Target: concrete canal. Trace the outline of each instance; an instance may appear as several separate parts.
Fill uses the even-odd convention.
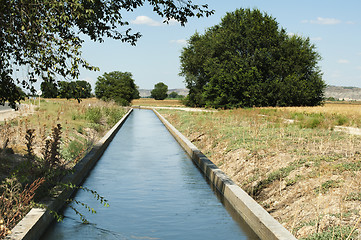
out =
[[[64,211],[64,218],[63,222],[53,224],[44,235],[42,239],[170,239],[218,239],[258,239],[251,229],[231,210],[225,208],[220,197],[212,190],[200,172],[152,111],[146,110],[134,110],[117,134],[102,157],[84,183],[87,188],[95,190],[109,201],[109,207],[104,207],[87,192],[78,191],[74,199],[86,203],[97,210],[97,214],[92,214],[83,210],[81,206],[75,205],[76,208],[84,213],[90,224],[83,224],[73,210],[68,207]]]

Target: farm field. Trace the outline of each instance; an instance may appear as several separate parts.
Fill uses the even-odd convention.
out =
[[[132,100],[132,105],[133,107],[142,106],[149,106],[166,107],[184,107],[184,106],[180,100],[173,99],[157,100],[156,100],[152,98],[139,98],[141,99],[136,99]]]
[[[190,140],[229,176],[255,199],[274,217],[280,222],[299,239],[357,239],[360,233],[361,205],[361,136],[339,131],[337,126],[361,128],[361,104],[341,104],[327,103],[323,106],[313,107],[264,108],[225,110],[214,112],[189,112],[173,110],[159,110],[159,112]]]

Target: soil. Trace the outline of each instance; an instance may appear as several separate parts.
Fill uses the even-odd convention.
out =
[[[34,113],[36,106],[34,105],[22,104],[22,105],[19,110],[15,111],[14,110],[10,110],[0,111],[0,121],[10,120],[11,119],[15,118],[19,116],[25,116]]]

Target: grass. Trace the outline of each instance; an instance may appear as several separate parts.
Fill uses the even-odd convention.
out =
[[[24,216],[34,203],[34,199],[38,200],[50,193],[53,186],[57,184],[61,177],[67,172],[84,156],[97,140],[101,138],[113,125],[123,117],[127,109],[113,104],[94,99],[86,99],[79,103],[74,100],[49,99],[42,100],[33,115],[21,116],[11,120],[0,122],[0,226],[0,238],[8,234],[12,226]],[[7,199],[12,201],[10,212],[17,215],[13,218],[7,213],[9,209]],[[10,187],[9,182],[17,188]]]
[[[131,104],[134,106],[149,106],[168,107],[184,107],[184,106],[181,101],[182,100],[176,99],[170,99],[160,100],[156,100],[152,98],[141,98],[139,99],[134,99]]]
[[[359,201],[359,192],[361,192],[361,137],[334,130],[336,126],[342,126],[361,127],[361,105],[335,104],[326,104],[319,107],[258,108],[247,109],[222,110],[215,112],[188,112],[173,110],[159,110],[172,124],[186,136],[204,153],[239,185],[249,193],[291,231],[298,237],[308,238],[300,229],[301,224],[304,220],[318,222],[322,220],[319,216],[326,214],[334,214],[346,211],[352,212],[352,216],[347,218],[341,214],[339,218],[342,220],[340,226],[332,225],[335,236],[342,235],[353,227],[359,216]],[[309,239],[327,239],[321,237],[329,236],[325,227],[323,236],[320,231]]]

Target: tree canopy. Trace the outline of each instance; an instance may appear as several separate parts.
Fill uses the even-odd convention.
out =
[[[111,38],[134,45],[141,34],[137,32],[132,32],[127,21],[121,14],[125,11],[132,11],[146,4],[150,5],[157,14],[164,18],[165,23],[173,19],[184,25],[189,17],[197,17],[208,16],[214,12],[208,9],[207,5],[194,5],[191,0],[156,0],[131,0],[117,1],[95,0],[4,0],[0,5],[0,105],[8,101],[13,105],[22,98],[15,85],[20,85],[24,88],[35,91],[32,84],[39,80],[54,82],[59,77],[67,79],[77,79],[80,67],[90,70],[97,70],[97,68],[89,64],[86,60],[82,58],[80,50],[85,37],[89,37],[91,40],[101,42],[106,38]],[[27,79],[20,79],[13,74],[17,68],[27,72]]]
[[[156,84],[155,83],[154,88],[151,92],[151,97],[155,99],[156,100],[163,100],[168,97],[167,90],[168,92],[168,86],[162,82],[160,82]]]
[[[128,72],[113,71],[109,73],[105,73],[97,78],[98,79],[96,83],[95,90],[95,94],[97,98],[107,101],[112,100],[121,105],[129,105],[132,99],[139,98],[139,92],[132,78],[132,74]]]
[[[315,50],[315,46],[311,44],[309,39],[295,35],[289,36],[284,29],[279,27],[274,18],[258,10],[240,9],[228,14],[221,20],[221,23],[210,28],[203,34],[195,33],[189,40],[189,44],[183,50],[180,57],[181,63],[181,70],[180,75],[185,76],[185,83],[190,92],[185,102],[191,106],[206,106],[218,108],[248,107],[259,106],[299,106],[304,105],[311,106],[320,104],[323,99],[323,93],[325,86],[320,69],[317,64],[321,57]]]
[[[56,84],[55,82],[49,82],[45,81],[41,83],[41,85],[42,97],[47,98],[55,98],[57,97],[71,99],[69,98],[74,98],[78,99],[83,98],[90,98],[91,96],[91,87],[90,83],[84,80],[79,80],[75,81],[60,81]]]

